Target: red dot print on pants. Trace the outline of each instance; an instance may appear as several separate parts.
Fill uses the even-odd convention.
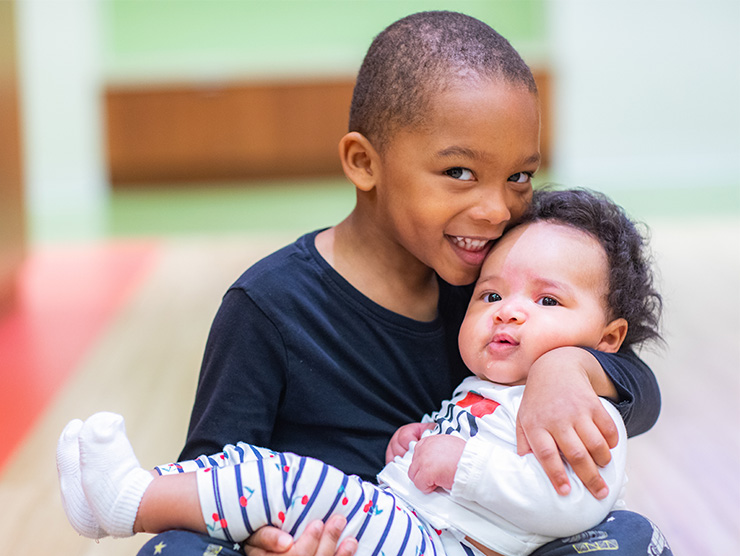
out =
[[[245,496],[241,496],[239,500],[239,502],[242,507],[246,507],[248,502],[247,503],[247,499]]]
[[[308,503],[309,499],[310,498],[306,495],[304,495],[301,500],[301,502],[304,506],[305,505]]]

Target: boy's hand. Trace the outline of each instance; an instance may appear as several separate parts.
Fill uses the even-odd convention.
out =
[[[394,434],[389,442],[386,452],[386,463],[390,463],[397,456],[403,456],[408,450],[410,443],[420,440],[423,433],[427,430],[434,428],[435,423],[410,423],[399,428]]]
[[[342,532],[346,524],[345,518],[340,515],[332,515],[325,524],[320,521],[316,521],[309,524],[299,538],[293,542],[292,536],[278,528],[267,526],[261,528],[247,540],[243,546],[244,553],[248,556],[353,556],[357,549],[357,541],[353,538],[346,538],[338,547],[337,545]]]
[[[412,462],[409,468],[409,477],[417,488],[425,493],[432,492],[435,488],[440,487],[449,491],[452,487],[458,463],[465,447],[465,441],[461,438],[449,435],[434,435],[423,438],[415,445]]]
[[[601,476],[598,467],[607,465],[611,458],[610,450],[618,442],[618,433],[613,421],[598,399],[596,391],[604,397],[616,397],[616,391],[599,364],[591,354],[580,348],[567,347],[553,350],[540,357],[531,368],[517,419],[517,433],[518,453],[522,455],[531,452],[535,455],[558,492],[563,495],[570,493],[570,486],[561,457],[561,453],[590,492],[598,499],[604,499],[608,493],[607,485]]]

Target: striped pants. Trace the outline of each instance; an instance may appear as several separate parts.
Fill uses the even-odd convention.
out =
[[[154,537],[142,547],[137,556],[203,556],[207,555],[234,556],[242,554],[237,545],[261,526],[273,525],[298,537],[309,522],[339,513],[346,517],[348,522],[341,538],[354,537],[359,541],[357,555],[419,555],[474,556],[482,553],[456,540],[450,531],[437,532],[390,492],[353,476],[349,476],[318,460],[268,450],[243,443],[227,447],[221,454],[155,468],[161,475],[196,471],[201,507],[211,540],[189,531],[169,531]],[[672,556],[672,552],[660,530],[646,518],[630,511],[614,511],[601,523],[591,529],[573,537],[555,540],[537,549],[531,556],[575,556],[580,554],[605,551],[614,556]]]
[[[357,554],[388,555],[473,555],[479,552],[455,540],[451,533],[436,531],[389,491],[354,476],[349,476],[335,468],[317,460],[288,453],[275,452],[243,443],[227,447],[222,453],[156,468],[160,475],[196,471],[202,513],[210,536],[230,542],[242,542],[263,525],[272,525],[298,537],[309,522],[319,519],[324,521],[334,514],[342,514],[348,520],[342,538],[353,537],[360,543]]]

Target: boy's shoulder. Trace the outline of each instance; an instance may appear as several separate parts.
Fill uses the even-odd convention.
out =
[[[315,236],[322,230],[315,230],[304,235],[287,245],[259,260],[245,270],[239,278],[232,284],[230,289],[243,289],[248,292],[254,289],[269,288],[292,282],[297,277],[308,278],[313,274],[307,271],[307,267],[313,267],[317,269],[320,265],[314,245]]]
[[[373,321],[410,330],[436,328],[437,323],[422,323],[394,313],[372,301],[340,275],[319,253],[315,244],[315,238],[322,230],[316,230],[300,237],[293,242],[254,263],[228,289],[225,300],[237,292],[244,294],[262,311],[271,315],[295,316],[299,312],[341,315],[342,320],[349,315],[364,315]],[[456,331],[463,317],[474,286],[453,286],[440,279],[440,294],[438,307],[441,321],[452,326]]]

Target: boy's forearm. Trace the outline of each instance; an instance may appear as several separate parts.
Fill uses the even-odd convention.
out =
[[[660,413],[661,405],[660,389],[655,376],[649,366],[630,349],[623,349],[616,353],[605,353],[590,349],[586,349],[600,364],[611,380],[617,391],[616,404],[625,422],[630,437],[647,432],[655,423]]]
[[[619,396],[616,387],[599,362],[590,352],[582,349],[576,348],[581,365],[588,379],[597,395],[615,402],[619,402]]]
[[[583,373],[598,396],[609,399],[615,402],[619,402],[619,395],[614,384],[594,355],[590,351],[575,347],[562,347],[550,351],[540,357],[537,362],[539,366],[547,368],[551,366],[555,369],[576,369]]]

